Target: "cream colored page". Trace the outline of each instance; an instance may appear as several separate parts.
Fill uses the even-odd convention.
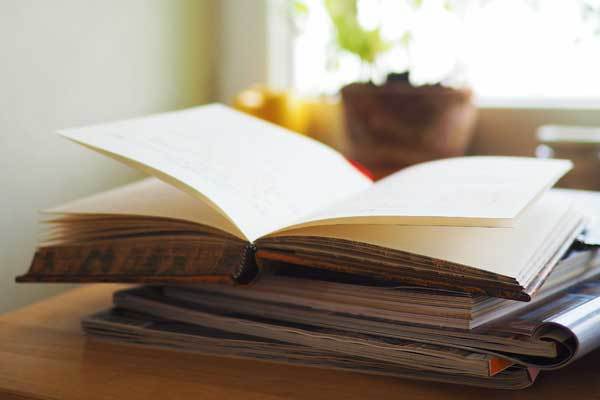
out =
[[[151,173],[175,186],[209,202],[235,223],[250,241],[298,220],[300,216],[309,214],[369,187],[371,182],[351,166],[340,154],[328,147],[310,139],[220,105],[209,105],[186,110],[120,122],[62,131],[61,135]]]
[[[360,223],[420,225],[476,226],[511,226],[522,211],[543,192],[554,184],[571,166],[570,161],[511,157],[490,157],[452,158],[425,163],[404,169],[376,183],[369,189],[305,219],[298,225],[351,224]]]
[[[174,187],[155,178],[148,178],[140,181],[68,203],[45,212],[51,213],[64,214],[141,216],[169,218],[197,223],[216,228],[245,240],[243,233],[225,217],[216,210],[207,204]]]
[[[315,226],[278,233],[272,236],[306,236],[326,237],[350,240],[458,263],[494,273],[516,278],[527,268],[527,263],[535,251],[542,246],[569,210],[572,201],[563,196],[550,191],[527,210],[515,226],[510,228],[458,227],[436,226],[368,225],[343,225]]]

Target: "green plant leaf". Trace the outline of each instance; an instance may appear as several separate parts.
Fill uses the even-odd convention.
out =
[[[300,0],[296,0],[293,4],[293,13],[296,15],[300,16],[304,16],[308,14],[309,10],[308,6],[305,2]]]
[[[373,64],[378,56],[391,48],[391,44],[384,40],[381,35],[379,28],[371,30],[364,29],[360,24],[358,20],[358,15],[357,0],[324,0],[325,7],[331,19],[335,32],[336,40],[340,48],[358,56],[364,63]]]

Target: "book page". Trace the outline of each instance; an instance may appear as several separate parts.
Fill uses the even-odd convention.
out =
[[[520,214],[535,200],[571,168],[571,161],[514,157],[474,156],[439,160],[416,165],[400,171],[376,183],[369,189],[306,218],[295,226],[339,224],[384,224],[507,227],[513,226]]]
[[[192,222],[216,228],[245,240],[244,235],[239,229],[220,213],[206,203],[156,178],[147,178],[140,181],[126,185],[67,203],[63,205],[44,211],[49,214],[84,215],[116,215],[154,217],[167,218]]]
[[[60,131],[63,136],[153,175],[211,204],[237,226],[250,241],[295,221],[301,216],[309,214],[370,187],[371,182],[334,150],[311,139],[221,105],[216,104],[119,122]]]
[[[553,191],[548,191],[542,198],[526,211],[520,220],[511,228],[462,227],[454,226],[413,226],[391,225],[369,225],[365,224],[351,225],[312,226],[274,234],[269,236],[308,236],[344,239],[378,246],[456,263],[517,279],[531,266],[532,256],[550,240],[565,238],[566,234],[579,219],[570,213],[572,200]]]

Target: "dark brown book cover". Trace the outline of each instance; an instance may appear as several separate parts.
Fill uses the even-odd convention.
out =
[[[122,239],[81,245],[64,245],[39,248],[35,254],[28,272],[16,278],[16,282],[125,282],[148,283],[188,283],[209,281],[236,282],[242,283],[252,279],[256,269],[254,263],[253,246],[239,241],[215,241],[215,243],[191,244],[179,240],[157,239],[139,241]]]

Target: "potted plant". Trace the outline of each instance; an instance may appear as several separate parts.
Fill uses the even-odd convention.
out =
[[[390,72],[383,83],[377,85],[371,78],[346,85],[341,90],[347,136],[346,141],[346,152],[349,157],[361,163],[371,170],[376,177],[382,177],[406,166],[433,159],[464,155],[471,138],[476,115],[476,110],[472,102],[471,89],[447,87],[439,83],[416,86],[410,83],[411,70]],[[357,56],[369,71],[380,55],[388,51],[392,44],[383,39],[379,29],[366,29],[359,24],[357,0],[323,0],[332,23],[338,48]],[[402,39],[403,45],[408,45],[411,39],[408,32]],[[413,7],[421,7],[420,2],[415,1]]]

